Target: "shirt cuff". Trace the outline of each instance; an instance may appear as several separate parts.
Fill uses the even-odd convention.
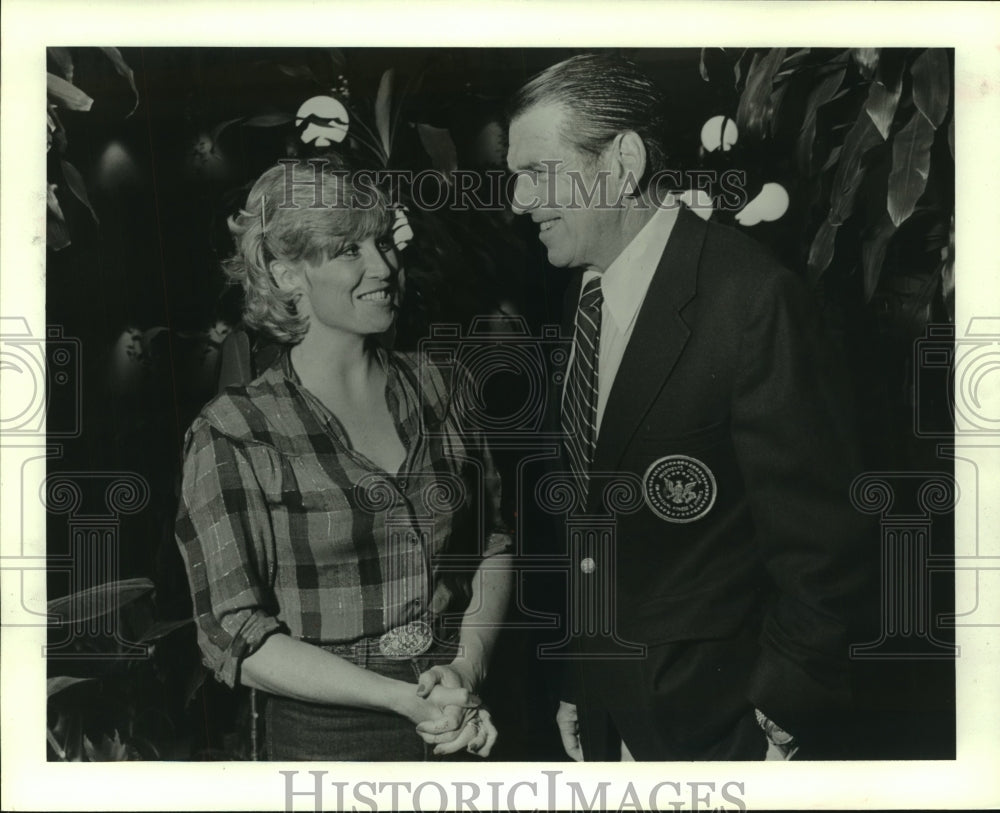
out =
[[[240,670],[243,660],[256,652],[270,635],[281,630],[283,625],[277,619],[261,610],[256,610],[248,618],[232,641],[228,649],[221,652],[218,661],[208,664],[215,673],[217,679],[231,687],[237,686],[240,681]]]
[[[483,555],[484,558],[513,551],[513,536],[510,532],[504,531],[493,531],[487,536],[486,545]]]
[[[786,752],[796,747],[797,744],[794,736],[783,729],[771,720],[760,709],[755,709],[756,720],[765,733],[769,741],[774,745]]]

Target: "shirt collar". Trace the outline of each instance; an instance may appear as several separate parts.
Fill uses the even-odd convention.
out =
[[[444,419],[445,404],[432,397],[433,390],[425,383],[419,382],[416,377],[417,371],[415,362],[405,360],[403,355],[388,350],[379,342],[373,342],[372,349],[387,375],[386,391],[387,405],[404,445],[408,448],[412,439],[420,431],[437,431],[439,425]],[[313,415],[324,424],[332,425],[337,435],[346,437],[346,433],[333,412],[316,397],[302,382],[291,360],[291,345],[283,347],[278,357],[260,377],[273,387],[286,386],[293,392],[299,392]]]
[[[602,278],[602,292],[608,313],[623,334],[628,331],[636,318],[673,228],[677,215],[677,206],[658,207],[650,219],[604,272]],[[584,284],[598,272],[590,271],[584,274]]]

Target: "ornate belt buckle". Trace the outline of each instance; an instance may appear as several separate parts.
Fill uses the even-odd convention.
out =
[[[431,646],[433,637],[430,625],[422,621],[414,621],[403,626],[392,629],[381,636],[379,640],[379,650],[386,657],[394,659],[403,659],[419,656],[428,650]]]

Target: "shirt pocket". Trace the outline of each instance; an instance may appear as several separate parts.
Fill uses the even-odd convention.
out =
[[[676,447],[680,451],[691,451],[713,446],[728,439],[730,432],[730,421],[727,419],[688,429],[674,431],[670,428],[656,424],[645,424],[631,441],[631,448],[638,448],[652,446],[659,448],[670,446]]]
[[[332,480],[316,457],[311,455],[280,455],[277,463],[280,473],[269,494],[270,509],[279,561],[287,570],[310,566],[320,569],[347,565],[357,559],[357,546],[354,541],[361,529],[373,527],[378,521],[378,513],[373,509],[365,523],[361,512],[351,505],[357,501],[346,493],[342,485]]]
[[[334,481],[316,455],[294,455],[284,454],[279,456],[278,466],[280,470],[280,475],[273,491],[273,502],[291,511],[318,512],[346,510],[354,500],[354,495],[345,493],[345,487],[348,483],[348,478],[345,473],[340,482]]]

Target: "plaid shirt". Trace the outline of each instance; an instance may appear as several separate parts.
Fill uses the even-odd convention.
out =
[[[203,660],[219,680],[235,686],[240,663],[275,630],[320,645],[378,635],[412,621],[457,625],[461,616],[443,617],[466,609],[473,573],[483,557],[507,551],[511,543],[499,522],[499,482],[489,454],[475,432],[464,432],[452,370],[418,363],[415,355],[379,351],[387,372],[386,401],[407,454],[399,473],[392,476],[353,450],[336,417],[300,383],[287,354],[248,386],[229,388],[206,407],[188,430],[176,536],[187,568]]]

